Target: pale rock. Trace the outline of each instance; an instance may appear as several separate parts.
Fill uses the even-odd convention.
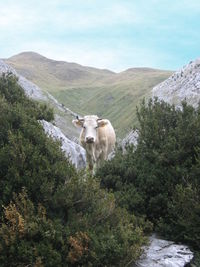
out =
[[[138,141],[138,137],[139,135],[138,130],[133,130],[129,132],[122,141],[122,149],[124,153],[126,150],[126,146],[129,145],[133,145],[133,147],[137,147]]]
[[[152,91],[152,95],[153,97],[157,97],[171,104],[175,104],[176,106],[180,106],[181,102],[182,101],[186,99],[187,102],[195,107],[197,106],[200,100],[200,58],[199,58],[194,61],[192,61],[167,79],[153,88]]]
[[[158,238],[154,235],[153,234],[150,238],[149,243],[150,241],[149,246],[148,246],[144,248],[144,252],[139,261],[137,262],[136,267],[183,267],[191,261],[193,257],[193,254],[187,246],[183,245],[178,245],[171,241],[163,240]]]
[[[51,123],[44,120],[40,120],[39,122],[41,123],[47,135],[52,137],[54,140],[58,140],[61,141],[61,147],[67,157],[69,157],[70,160],[74,166],[78,169],[85,168],[86,164],[86,154],[84,148],[81,147],[81,146],[67,138],[58,127],[55,126]]]

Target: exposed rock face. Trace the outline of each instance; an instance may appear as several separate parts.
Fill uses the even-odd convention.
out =
[[[72,164],[74,164],[76,168],[80,169],[85,167],[86,165],[86,154],[84,148],[81,147],[81,146],[70,140],[63,134],[59,128],[55,126],[51,123],[44,120],[40,120],[39,122],[41,123],[47,135],[52,137],[53,139],[61,141],[61,147],[62,149],[69,158],[71,160]]]
[[[124,153],[126,149],[126,145],[133,145],[135,147],[137,146],[138,140],[137,142],[138,136],[138,131],[136,130],[132,130],[132,131],[128,133],[122,141],[122,148]]]
[[[158,98],[163,100],[169,103],[179,106],[181,102],[185,99],[186,99],[188,103],[196,107],[198,103],[200,100],[200,58],[199,58],[194,61],[192,61],[181,69],[168,78],[168,79],[154,87],[152,91],[153,97],[157,96]]]
[[[136,266],[139,267],[183,267],[192,260],[193,256],[193,253],[191,252],[187,246],[182,245],[178,245],[171,241],[168,241],[156,238],[157,237],[153,234],[150,238],[150,244],[149,246],[145,248],[145,251],[141,258],[138,262]]]
[[[29,81],[25,78],[17,73],[14,68],[13,68],[8,65],[2,60],[0,60],[0,75],[2,75],[4,73],[11,73],[15,75],[18,79],[18,83],[24,90],[27,96],[36,100],[47,100],[47,98],[43,93],[40,88],[31,82]]]

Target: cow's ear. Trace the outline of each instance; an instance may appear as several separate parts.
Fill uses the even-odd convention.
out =
[[[108,124],[108,121],[106,119],[102,119],[98,121],[98,127],[103,127]]]
[[[82,127],[83,126],[83,122],[77,119],[76,119],[71,122],[77,127]]]

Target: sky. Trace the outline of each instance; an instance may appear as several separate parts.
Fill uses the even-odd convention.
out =
[[[171,70],[177,70],[190,61],[200,56],[200,0],[81,0],[7,0],[5,1],[0,1],[0,58],[7,58],[19,53],[26,51],[33,51],[52,59],[78,63],[84,65],[100,68],[106,68],[118,72],[133,67],[148,67]]]

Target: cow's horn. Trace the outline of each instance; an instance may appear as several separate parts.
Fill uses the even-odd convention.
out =
[[[79,121],[84,121],[83,117],[81,120],[77,114],[76,119]]]

